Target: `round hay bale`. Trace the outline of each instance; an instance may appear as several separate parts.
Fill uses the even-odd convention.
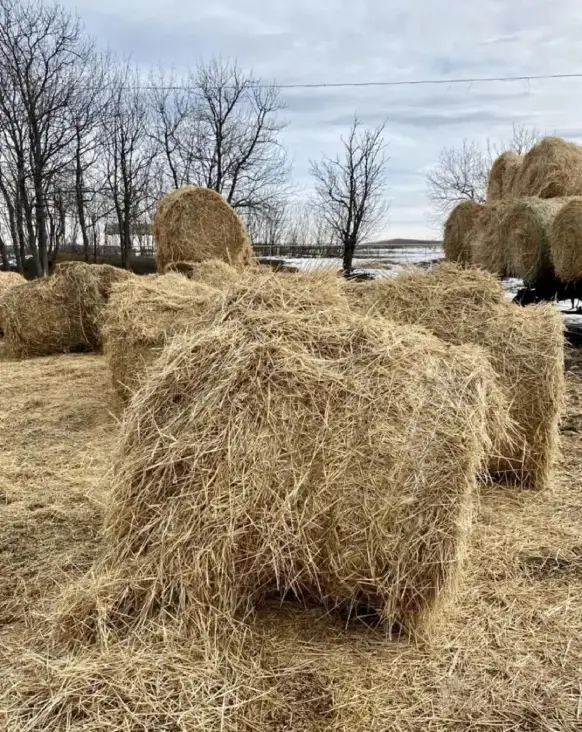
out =
[[[134,277],[128,272],[106,265],[95,265],[79,262],[68,262],[57,265],[53,276],[25,283],[11,289],[2,299],[0,306],[0,319],[4,324],[6,346],[8,355],[13,358],[24,358],[70,352],[98,350],[101,343],[100,327],[102,315],[112,283],[116,280],[123,280]]]
[[[182,274],[191,280],[204,283],[212,287],[223,289],[241,280],[241,273],[234,267],[221,260],[208,260],[203,262],[174,262],[166,266],[165,272]]]
[[[192,186],[186,186],[168,194],[160,201],[153,223],[153,229],[157,247],[156,257],[158,272],[162,273],[171,262],[187,261],[198,262],[210,259],[220,259],[228,263],[239,264],[248,241],[242,220],[223,198],[220,194],[210,189]]]
[[[102,320],[102,330],[104,350],[112,376],[114,388],[123,401],[129,398],[138,385],[147,367],[159,354],[167,342],[177,333],[191,325],[207,306],[209,302],[220,291],[201,281],[193,282],[176,273],[170,273],[165,275],[135,278],[115,285],[109,302],[105,309]]]
[[[444,238],[443,245],[446,259],[450,261],[468,265],[471,264],[471,238],[474,224],[483,206],[475,201],[464,201],[456,206],[447,219],[444,230]]]
[[[236,263],[244,267],[251,266],[257,263],[253,248],[248,236],[247,234],[246,239]]]
[[[574,281],[582,279],[582,199],[574,198],[567,202],[556,214],[550,227],[549,234],[549,243],[550,255],[556,275],[563,281]]]
[[[495,203],[485,205],[476,215],[470,242],[472,264],[498,276],[506,276],[508,267],[508,256],[501,228],[502,220],[508,205],[506,201],[499,201]]]
[[[228,291],[205,318],[207,325],[176,335],[151,367],[126,412],[99,572],[119,579],[115,590],[99,598],[99,624],[134,626],[170,618],[202,628],[214,612],[227,619],[244,619],[269,593],[291,591],[329,606],[364,604],[376,610],[385,622],[413,631],[430,632],[459,573],[477,472],[491,450],[489,408],[500,396],[491,367],[480,349],[448,346],[422,329],[398,326],[384,319],[353,316],[340,284],[325,289],[317,279],[272,276]],[[72,592],[73,614],[63,605],[67,628],[90,626],[85,604]],[[494,429],[507,429],[506,409],[500,412]]]
[[[536,145],[524,156],[524,160],[515,176],[513,188],[514,197],[518,198],[523,197],[556,198],[582,195],[582,147],[557,137],[546,137]]]
[[[496,457],[489,462],[489,470],[511,481],[518,480],[525,486],[543,490],[551,484],[553,469],[558,452],[558,423],[563,406],[564,390],[564,340],[562,317],[553,304],[521,308],[507,302],[498,281],[487,273],[446,265],[440,265],[431,271],[415,270],[400,274],[394,278],[348,287],[348,293],[355,309],[365,314],[377,313],[399,323],[425,327],[444,341],[454,344],[474,344],[485,349],[498,376],[517,430],[512,440],[501,443]]]
[[[507,274],[523,278],[527,284],[533,284],[553,274],[549,245],[549,233],[553,220],[569,199],[524,199],[509,203],[503,217],[501,227],[501,235],[505,243],[507,254]]]
[[[513,198],[514,184],[516,176],[523,162],[524,156],[518,154],[512,151],[506,151],[497,157],[493,164],[489,175],[487,191],[487,203]]]

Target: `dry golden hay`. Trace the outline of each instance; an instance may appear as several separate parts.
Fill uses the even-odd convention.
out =
[[[523,162],[524,157],[512,151],[506,151],[499,155],[493,164],[489,175],[487,193],[487,202],[490,203],[496,201],[513,198],[514,181]]]
[[[153,223],[153,227],[157,248],[156,256],[158,272],[164,272],[167,265],[173,262],[187,261],[198,262],[210,259],[219,259],[232,264],[238,264],[245,255],[244,251],[248,244],[248,239],[241,219],[220,194],[210,189],[193,186],[186,186],[168,193],[160,202]]]
[[[471,264],[471,244],[470,240],[474,224],[483,206],[475,201],[464,201],[456,206],[449,216],[445,224],[443,245],[446,259],[453,262],[457,262],[463,264]]]
[[[582,199],[574,198],[569,201],[559,210],[554,218],[549,230],[549,242],[550,256],[556,275],[563,281],[573,281],[582,279]]]
[[[508,202],[500,201],[482,207],[481,211],[477,214],[472,231],[471,242],[471,260],[472,264],[496,275],[503,276],[507,274],[508,262],[508,255],[501,228],[502,221],[508,206]]]
[[[521,308],[506,302],[498,282],[486,273],[462,269],[451,265],[441,265],[430,271],[411,271],[390,279],[349,286],[355,290],[350,299],[360,311],[380,314],[397,322],[423,326],[445,341],[456,344],[473,344],[483,347],[487,352],[511,407],[511,415],[518,427],[518,437],[513,444],[502,445],[499,456],[491,461],[490,470],[494,473],[505,473],[507,478],[518,478],[523,484],[542,490],[551,483],[553,468],[558,452],[558,423],[563,405],[564,383],[564,339],[561,315],[552,304]]]
[[[7,291],[11,288],[17,285],[24,284],[26,281],[24,277],[20,274],[15,272],[7,271],[0,271],[0,297]]]
[[[549,235],[552,224],[557,215],[570,199],[532,199],[519,200],[508,204],[502,220],[501,233],[507,252],[508,274],[523,278],[527,284],[532,284],[554,274],[549,249]]]
[[[58,264],[52,277],[31,281],[13,288],[5,295],[0,304],[0,318],[4,324],[6,348],[9,356],[13,358],[24,358],[68,352],[97,350],[100,345],[100,323],[103,309],[113,281],[134,277],[127,272],[105,265],[93,265],[77,262]]]
[[[243,266],[248,266],[252,265],[256,263],[256,259],[253,248],[248,235],[246,235],[244,244],[237,261],[234,263]]]
[[[127,399],[138,384],[144,371],[171,338],[190,324],[206,308],[209,301],[219,293],[217,289],[200,281],[191,281],[175,272],[160,276],[133,278],[114,287],[110,300],[103,314],[102,331],[105,355],[109,365],[115,389],[122,399]]]
[[[201,282],[210,286],[222,289],[228,286],[239,282],[241,278],[241,273],[234,267],[221,260],[207,260],[202,262],[174,262],[168,265],[165,269],[165,273],[175,273],[182,274],[191,280]]]
[[[152,366],[126,409],[104,539],[104,554],[85,586],[71,590],[56,620],[61,638],[86,639],[126,626],[139,627],[149,620],[177,622],[200,633],[212,617],[243,620],[268,594],[291,591],[332,608],[365,605],[375,609],[386,625],[431,634],[459,575],[477,473],[490,453],[492,433],[508,434],[508,411],[488,360],[478,348],[449,346],[423,330],[352,315],[341,285],[322,277],[286,277],[270,275],[229,290],[195,328],[175,336]]]
[[[546,137],[537,144],[525,155],[522,164],[514,177],[513,194],[516,198],[525,197],[556,198],[582,195],[582,147],[574,143],[568,142],[558,137]]]

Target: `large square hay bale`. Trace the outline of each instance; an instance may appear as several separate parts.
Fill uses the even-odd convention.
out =
[[[102,329],[104,350],[111,372],[114,387],[122,400],[128,399],[139,384],[140,378],[147,367],[159,354],[168,341],[177,333],[188,327],[204,310],[210,301],[220,293],[218,289],[199,281],[191,281],[178,273],[170,273],[166,275],[136,278],[116,285],[104,312]]]
[[[156,255],[158,272],[163,273],[168,264],[175,262],[198,262],[211,259],[220,259],[233,265],[246,263],[249,258],[249,242],[242,220],[220,194],[211,189],[194,186],[185,186],[179,189],[172,191],[160,200],[153,224],[153,228],[157,246]]]
[[[184,627],[205,628],[212,616],[242,620],[271,593],[292,592],[332,608],[362,605],[373,608],[387,625],[430,633],[458,577],[469,525],[476,476],[491,449],[493,433],[508,429],[507,408],[487,359],[479,348],[449,346],[422,329],[399,326],[383,319],[354,317],[339,285],[322,286],[322,278],[272,276],[229,290],[195,328],[175,336],[149,370],[125,415],[104,542],[104,553],[84,591],[75,587],[64,604],[57,623],[64,635],[89,634],[149,622],[180,622]]]
[[[4,324],[6,346],[8,355],[14,358],[23,358],[49,355],[66,352],[98,350],[100,343],[100,327],[102,312],[113,282],[133,277],[128,272],[104,265],[91,265],[75,262],[57,265],[53,276],[25,283],[9,290],[0,302],[0,319]]]
[[[522,308],[506,302],[498,282],[484,272],[463,270],[453,265],[441,265],[430,271],[414,270],[390,279],[348,286],[351,299],[360,311],[379,314],[398,322],[423,326],[445,341],[456,344],[472,343],[485,348],[511,406],[511,413],[519,430],[513,443],[502,446],[500,454],[489,466],[493,472],[506,472],[506,478],[517,477],[525,484],[540,489],[548,487],[558,450],[558,422],[562,407],[564,388],[564,346],[563,325],[560,313],[551,305]]]

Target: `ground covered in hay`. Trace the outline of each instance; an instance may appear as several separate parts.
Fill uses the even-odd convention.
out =
[[[457,609],[434,646],[421,648],[358,622],[327,616],[316,609],[300,610],[292,604],[266,606],[254,622],[255,642],[262,641],[263,664],[287,670],[278,692],[294,703],[281,713],[242,714],[235,729],[380,732],[463,731],[551,732],[579,730],[582,721],[582,353],[568,357],[568,408],[561,427],[564,455],[552,492],[536,493],[494,486],[484,488],[475,522],[466,578],[457,595]],[[96,555],[104,505],[107,500],[107,475],[117,427],[109,409],[113,395],[104,358],[72,355],[20,362],[0,361],[0,668],[0,728],[11,730],[138,730],[148,732],[235,728],[224,709],[218,715],[210,702],[191,713],[192,699],[211,699],[221,683],[209,658],[201,660],[194,650],[158,640],[145,648],[121,644],[108,650],[106,664],[97,649],[81,656],[59,656],[47,662],[45,613],[61,587],[84,573]],[[30,705],[17,717],[14,712],[24,667]],[[254,676],[256,700],[264,696],[264,680]]]

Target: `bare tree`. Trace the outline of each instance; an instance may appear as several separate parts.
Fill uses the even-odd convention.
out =
[[[363,128],[356,116],[347,138],[341,138],[343,150],[333,159],[325,157],[319,162],[311,161],[311,172],[315,179],[315,200],[324,219],[344,248],[343,269],[346,275],[351,274],[354,251],[361,240],[383,221],[387,211],[387,204],[384,194],[387,161],[383,136],[384,125],[372,130]]]
[[[241,71],[237,65],[215,60],[206,65],[202,64],[190,78],[190,85],[195,93],[193,114],[197,120],[196,183],[219,191],[234,208],[244,210],[268,209],[273,190],[281,189],[287,181],[289,170],[286,153],[278,138],[283,125],[277,114],[285,107],[275,86],[266,85]]]
[[[104,160],[106,171],[106,186],[115,210],[120,238],[122,265],[129,268],[132,248],[132,226],[151,212],[153,203],[151,195],[152,185],[152,166],[155,153],[149,133],[149,108],[148,101],[141,87],[137,71],[127,66],[119,71],[116,78],[111,82],[112,93],[105,117]]]
[[[488,140],[484,146],[475,141],[463,140],[460,147],[447,147],[442,150],[437,163],[427,176],[429,197],[432,202],[436,216],[439,220],[448,214],[455,205],[465,200],[473,200],[481,203],[485,203],[489,172],[496,157],[505,151],[510,150],[522,155],[528,152],[539,140],[541,136],[539,131],[514,123],[511,139],[499,142]]]
[[[13,118],[13,110],[24,111],[28,148],[28,167],[34,205],[35,239],[29,234],[29,241],[39,274],[48,272],[49,264],[48,200],[47,195],[55,177],[70,162],[70,151],[76,135],[75,127],[71,122],[71,111],[80,92],[87,80],[86,67],[92,52],[91,42],[85,35],[78,20],[58,5],[46,5],[37,0],[25,4],[15,0],[0,0],[0,85],[4,99],[0,104],[0,108],[6,117]],[[20,199],[24,199],[24,189],[20,180],[19,191]],[[10,109],[10,96],[17,103]]]

